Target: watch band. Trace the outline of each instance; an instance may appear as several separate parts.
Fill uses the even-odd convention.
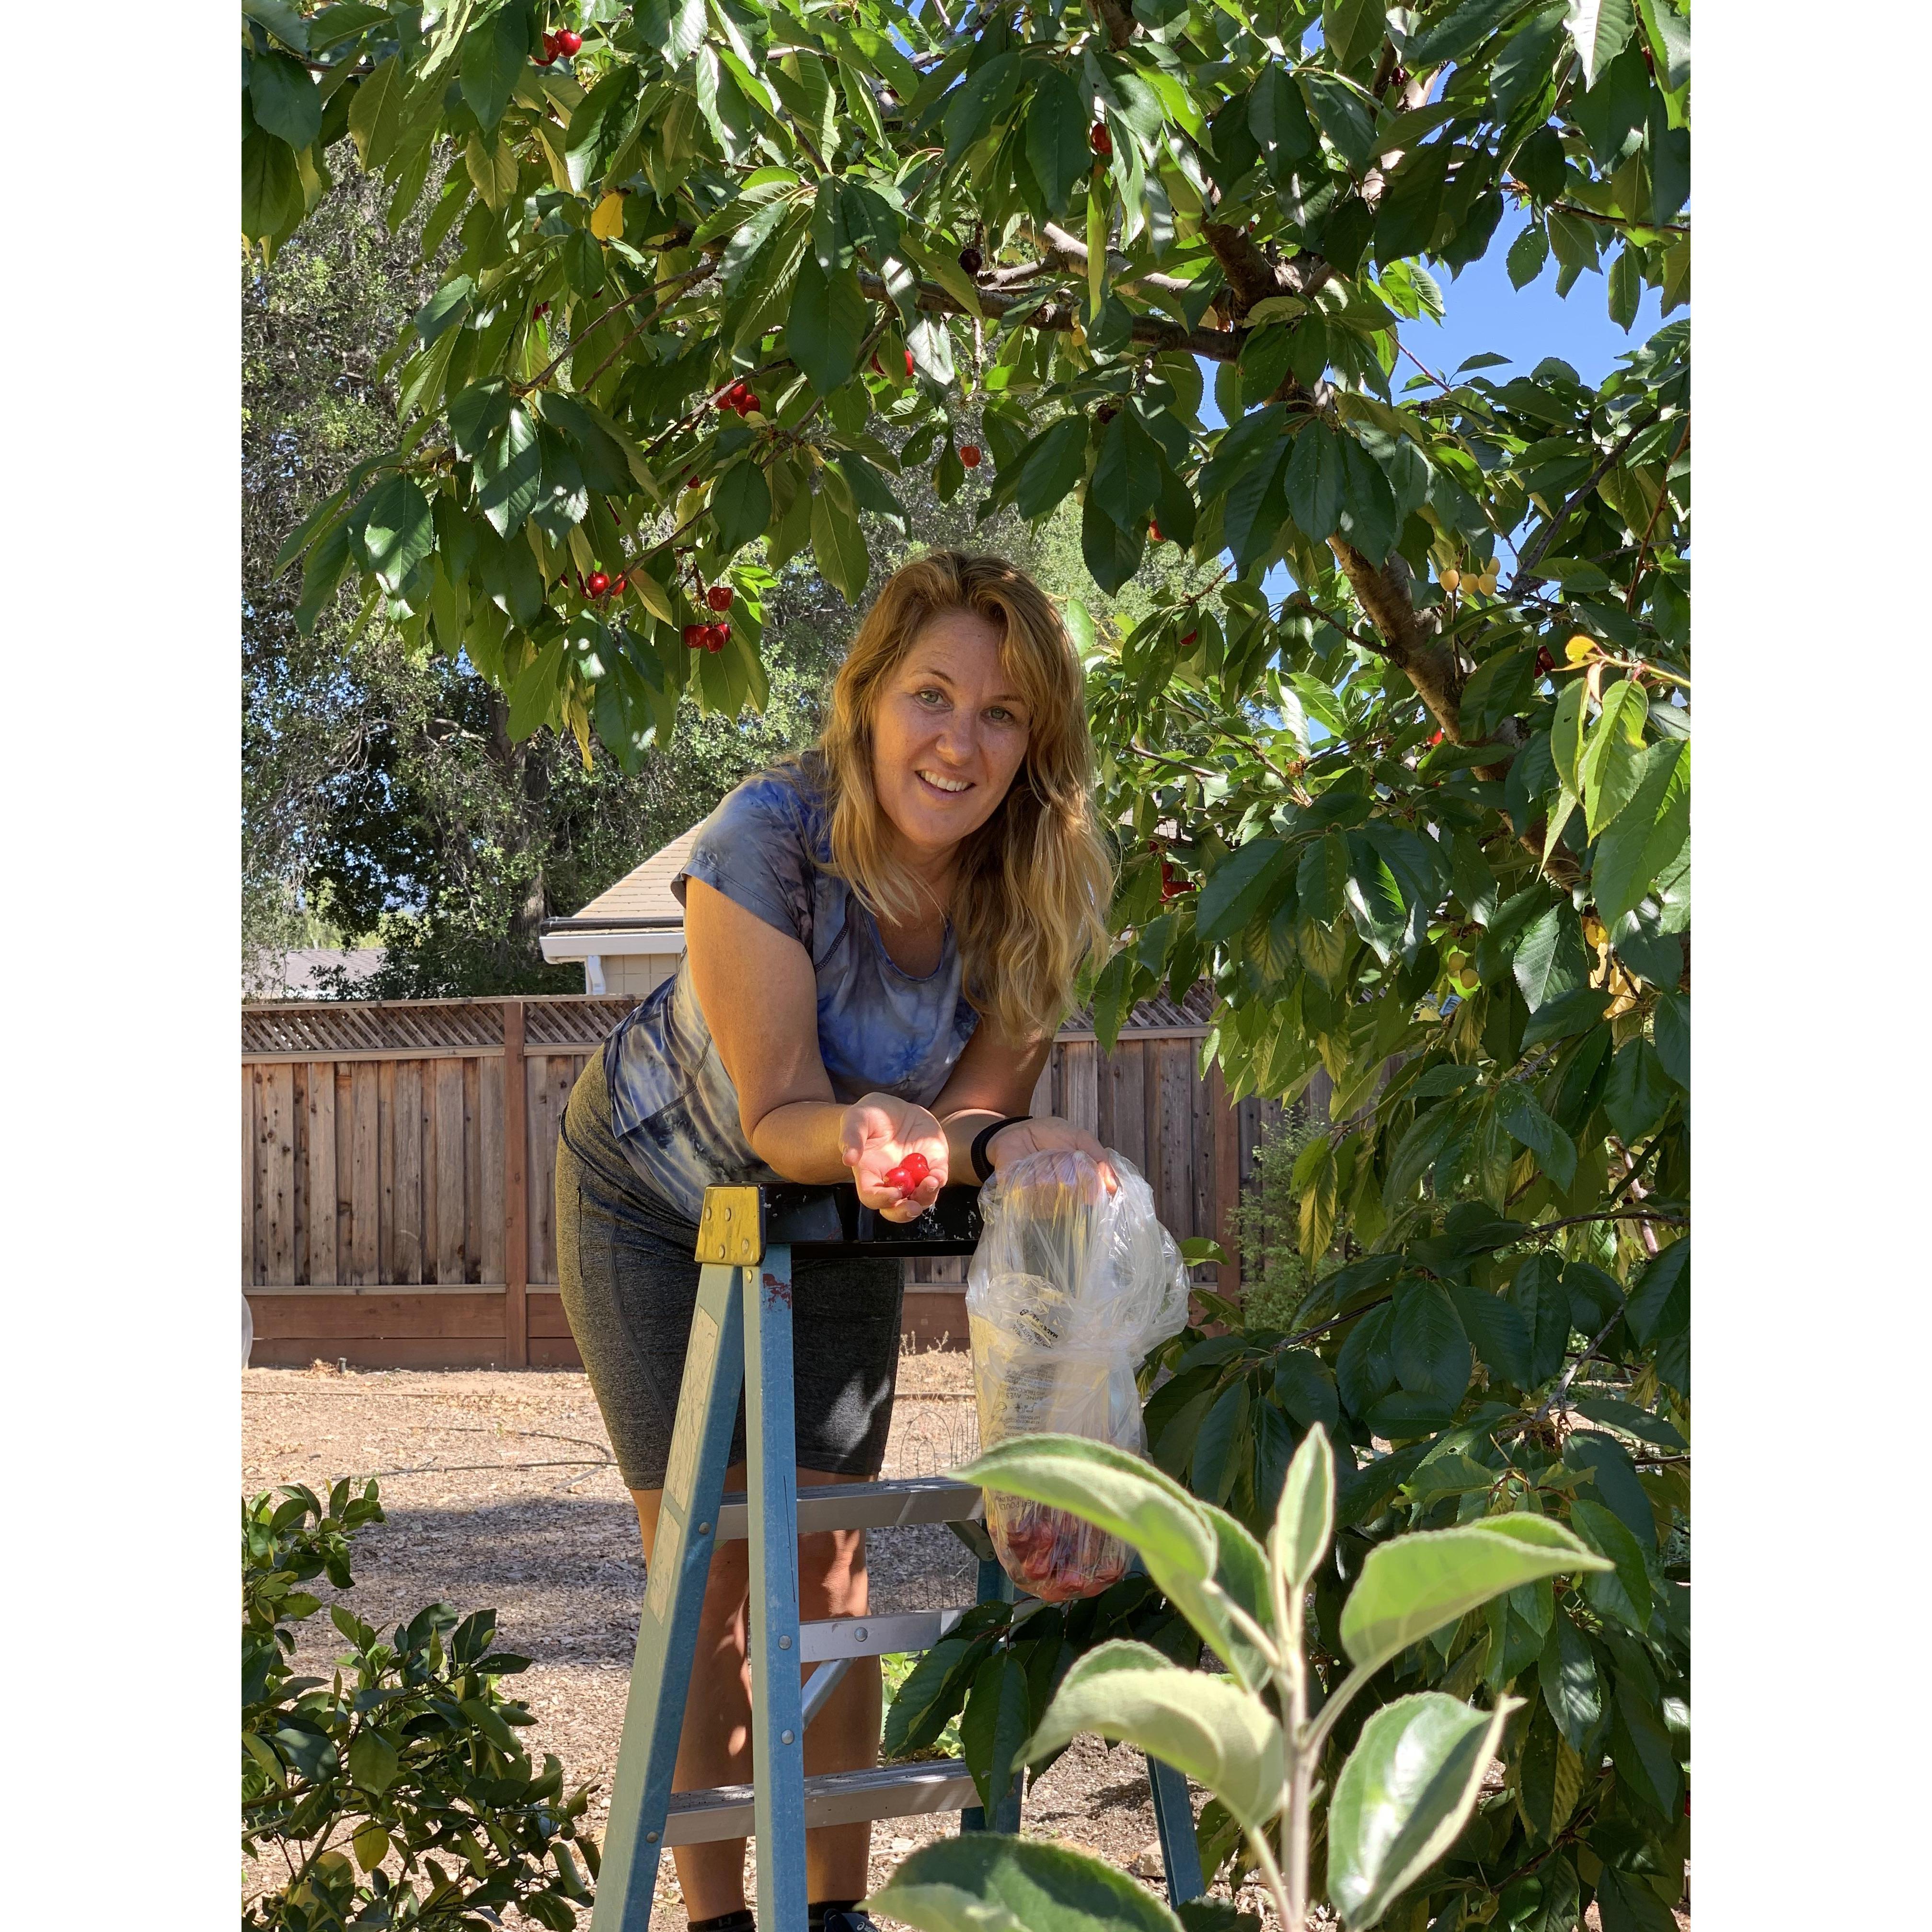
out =
[[[988,1145],[992,1137],[1006,1127],[1031,1119],[1030,1114],[1006,1117],[991,1122],[977,1132],[970,1144],[969,1152],[970,1164],[982,1180],[991,1178],[992,1172],[988,1155]]]

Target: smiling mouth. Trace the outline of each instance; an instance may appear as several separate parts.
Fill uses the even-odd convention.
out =
[[[962,779],[949,778],[929,771],[920,770],[915,774],[927,787],[945,796],[957,796],[971,788],[970,782]]]

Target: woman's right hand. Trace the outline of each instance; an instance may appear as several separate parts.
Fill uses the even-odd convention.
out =
[[[944,1132],[932,1112],[898,1096],[874,1092],[845,1107],[838,1120],[841,1157],[851,1170],[860,1203],[896,1222],[915,1220],[932,1205],[948,1178],[948,1148]],[[910,1192],[886,1178],[908,1155],[922,1155],[927,1164],[927,1174]]]

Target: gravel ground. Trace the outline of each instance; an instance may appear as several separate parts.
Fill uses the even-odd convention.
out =
[[[250,1493],[292,1480],[320,1490],[340,1475],[378,1475],[386,1519],[358,1535],[353,1608],[380,1628],[441,1598],[462,1610],[494,1606],[500,1644],[534,1660],[514,1685],[538,1722],[522,1736],[534,1754],[555,1752],[570,1786],[590,1781],[608,1808],[645,1576],[634,1508],[618,1478],[587,1378],[575,1372],[340,1372],[320,1366],[308,1370],[248,1370],[243,1378],[243,1489]],[[1094,1852],[1158,1886],[1160,1868],[1143,1762],[1136,1753],[1082,1737],[1028,1793],[1023,1830]],[[930,1351],[903,1358],[885,1473],[891,1477],[940,1474],[970,1457],[978,1446],[968,1357]],[[868,1544],[873,1609],[880,1613],[970,1601],[976,1576],[972,1556],[944,1525],[872,1531]],[[872,1876],[875,1886],[916,1845],[956,1828],[951,1816],[883,1821],[874,1829]],[[662,1874],[652,1932],[685,1932],[687,1921],[668,1858]],[[301,1666],[327,1669],[340,1648],[324,1613],[310,1621]]]
[[[645,1576],[634,1510],[618,1476],[588,1380],[580,1372],[353,1372],[317,1364],[309,1370],[249,1370],[243,1372],[242,1478],[246,1493],[296,1480],[320,1490],[340,1475],[379,1476],[386,1520],[358,1535],[352,1607],[377,1628],[389,1627],[439,1598],[464,1612],[494,1605],[500,1646],[532,1658],[532,1668],[511,1683],[538,1721],[521,1736],[534,1756],[556,1753],[569,1787],[594,1784],[593,1816],[608,1809]],[[1163,1893],[1153,1816],[1140,1754],[1083,1736],[1028,1792],[1022,1831],[1096,1854]],[[892,1478],[942,1474],[977,1451],[968,1357],[935,1351],[904,1356],[884,1474]],[[879,1614],[970,1601],[976,1579],[973,1558],[944,1525],[872,1531],[868,1544],[873,1611]],[[872,1877],[874,1887],[916,1846],[956,1828],[950,1815],[881,1821],[873,1831]],[[652,1932],[686,1932],[688,1922],[670,1858],[662,1868]],[[326,1671],[340,1648],[325,1613],[309,1621],[298,1667]],[[245,1892],[271,1876],[244,1870]],[[747,1855],[747,1896],[755,1895],[752,1856]],[[1244,1909],[1261,1912],[1259,1896],[1245,1893]],[[328,1600],[325,1580],[308,1586]]]

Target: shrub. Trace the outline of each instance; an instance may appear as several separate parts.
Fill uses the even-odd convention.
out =
[[[575,1905],[588,1902],[598,1858],[595,1843],[580,1833],[590,1787],[563,1797],[562,1766],[550,1755],[537,1772],[514,1733],[535,1722],[524,1706],[503,1696],[499,1680],[527,1669],[528,1659],[492,1649],[496,1612],[484,1609],[464,1617],[442,1602],[423,1608],[388,1641],[339,1602],[328,1606],[332,1622],[350,1647],[329,1678],[295,1674],[297,1628],[322,1606],[302,1586],[321,1575],[338,1592],[351,1588],[351,1539],[383,1516],[373,1479],[358,1496],[339,1481],[325,1502],[299,1484],[244,1500],[242,1520],[242,1850],[250,1858],[278,1852],[288,1878],[247,1900],[242,1923],[254,1932],[446,1932],[500,1924],[507,1906],[557,1932],[575,1927]]]
[[[1311,1144],[1326,1140],[1322,1124],[1290,1117],[1264,1129],[1254,1154],[1252,1171],[1243,1183],[1234,1212],[1234,1232],[1241,1261],[1243,1313],[1248,1326],[1288,1330],[1318,1277],[1331,1265],[1325,1252],[1312,1262],[1301,1252],[1303,1188],[1295,1180],[1296,1166]]]

